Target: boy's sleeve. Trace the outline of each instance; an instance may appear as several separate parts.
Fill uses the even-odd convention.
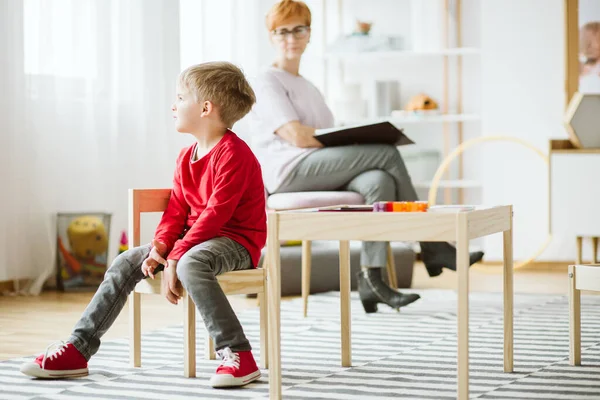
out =
[[[170,252],[183,231],[189,212],[189,206],[183,197],[183,193],[181,185],[180,172],[180,167],[183,150],[177,161],[177,165],[173,180],[173,186],[167,207],[155,232],[154,239],[167,245],[167,249],[165,256]]]
[[[248,163],[250,159],[246,156],[237,155],[233,152],[225,152],[219,159],[215,175],[213,191],[208,201],[207,206],[186,234],[183,239],[177,241],[172,251],[168,254],[168,259],[178,260],[191,248],[198,244],[217,236],[223,225],[231,218],[239,203],[242,196],[246,189],[253,168]]]

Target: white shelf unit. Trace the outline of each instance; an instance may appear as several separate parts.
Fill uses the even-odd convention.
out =
[[[443,65],[443,93],[440,100],[440,114],[424,115],[381,116],[372,118],[341,119],[337,121],[340,125],[349,126],[388,121],[400,127],[406,124],[442,124],[443,134],[443,159],[453,150],[453,142],[459,145],[464,142],[464,123],[480,123],[480,116],[475,113],[464,112],[463,101],[463,57],[477,57],[482,53],[479,47],[462,47],[461,10],[463,0],[438,0],[443,9],[441,47],[437,50],[404,50],[345,52],[327,52],[324,48],[322,56],[325,73],[325,96],[328,97],[328,68],[338,68],[334,77],[343,83],[344,77],[344,65],[359,65],[367,70],[369,63],[373,65],[381,61],[389,61],[407,59],[429,58],[442,59]],[[444,191],[444,203],[451,204],[454,192],[460,205],[464,202],[464,191],[480,188],[482,183],[464,178],[463,154],[456,158],[457,176],[454,180],[447,173],[437,186]],[[343,17],[344,0],[337,0],[338,24],[338,35],[343,35]],[[432,182],[416,181],[415,187],[421,189],[429,189]],[[327,22],[325,0],[323,4],[323,27],[326,32]],[[454,90],[452,112],[450,108],[451,90]],[[456,76],[450,77],[452,61],[454,65],[453,72]],[[451,21],[450,13],[454,15],[455,20]],[[450,44],[451,35],[454,39],[454,43]]]
[[[480,116],[477,114],[432,114],[428,115],[418,114],[410,114],[412,115],[400,116],[395,116],[372,118],[368,118],[352,120],[340,120],[339,123],[345,126],[358,125],[382,122],[389,122],[393,124],[409,124],[434,123],[470,122],[468,121],[476,122],[480,121]]]
[[[335,61],[337,60],[344,61],[370,61],[382,59],[397,58],[448,56],[460,56],[479,55],[481,51],[477,48],[466,48],[452,48],[427,51],[413,51],[409,50],[387,51],[367,51],[358,53],[356,52],[350,52],[328,53],[324,55],[324,58]]]
[[[481,188],[482,186],[481,182],[474,180],[468,180],[463,179],[459,180],[440,180],[438,186],[440,188],[466,189]],[[425,181],[423,182],[412,182],[416,189],[429,189],[432,185],[432,181]]]

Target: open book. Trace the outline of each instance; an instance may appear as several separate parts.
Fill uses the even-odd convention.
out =
[[[397,146],[411,144],[415,143],[405,135],[402,130],[398,129],[388,121],[378,123],[323,129],[317,129],[314,137],[326,147],[339,146],[357,144],[389,144]]]

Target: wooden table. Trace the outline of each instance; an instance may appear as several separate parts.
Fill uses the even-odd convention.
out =
[[[466,400],[469,396],[469,250],[469,240],[503,231],[504,253],[504,372],[513,372],[513,285],[512,206],[492,207],[479,207],[472,211],[452,212],[425,212],[417,213],[315,211],[305,210],[274,212],[269,214],[267,249],[269,356],[269,373],[270,399],[280,399],[282,391],[281,384],[281,343],[280,308],[281,294],[280,257],[280,240],[337,240],[340,244],[341,361],[342,366],[351,366],[350,301],[350,260],[349,241],[455,241],[457,250],[458,306],[457,330],[458,366],[457,370],[458,386],[457,398]]]

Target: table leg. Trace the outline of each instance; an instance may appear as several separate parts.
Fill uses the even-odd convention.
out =
[[[458,319],[457,332],[458,364],[457,362],[458,388],[457,398],[460,400],[468,400],[469,396],[469,249],[468,222],[466,213],[459,213],[457,216],[457,230],[456,241],[457,257],[456,261],[458,280],[458,308],[457,313]]]
[[[130,365],[133,367],[141,367],[141,293],[133,291],[129,296],[129,326],[130,334],[129,332],[130,346]]]
[[[349,367],[352,365],[351,356],[351,303],[350,299],[351,289],[350,262],[350,254],[349,241],[340,241],[339,247],[340,279],[341,335],[341,349],[342,367]]]
[[[280,313],[281,292],[280,259],[279,228],[279,216],[275,213],[270,213],[268,219],[268,228],[267,249],[268,253],[267,276],[268,327],[269,335],[268,344],[269,348],[268,352],[269,358],[269,398],[275,400],[280,400],[282,395],[281,378]]]
[[[196,377],[196,324],[195,313],[196,307],[189,293],[185,292],[183,297],[184,311],[184,376],[188,378]],[[211,336],[207,334],[207,340]],[[207,341],[206,345],[208,348],[209,344]]]
[[[513,263],[513,252],[512,209],[511,207],[510,225],[510,229],[503,232],[503,255],[504,261],[503,266],[503,285],[504,307],[504,372],[513,372],[514,367],[513,356],[513,300],[514,296],[513,291],[514,290],[513,277],[514,268]]]
[[[570,339],[569,364],[575,366],[581,366],[581,317],[580,290],[577,290],[576,285],[576,266],[571,265],[568,270],[569,282],[569,325]]]

